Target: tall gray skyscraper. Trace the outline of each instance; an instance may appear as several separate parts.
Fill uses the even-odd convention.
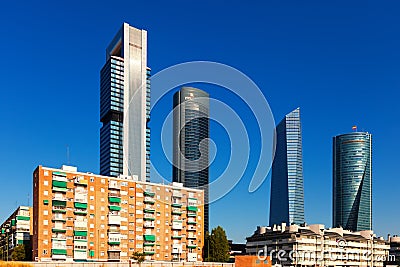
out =
[[[361,132],[354,132],[348,134],[340,135],[333,138],[333,226],[337,227],[341,226],[345,229],[355,231],[372,230],[372,134]]]
[[[204,233],[208,231],[209,223],[209,207],[208,203],[209,197],[208,191],[209,175],[209,143],[203,139],[209,138],[209,97],[208,93],[198,89],[190,87],[184,87],[173,95],[173,105],[174,109],[173,114],[173,164],[173,181],[182,183],[187,187],[205,189],[204,226]]]
[[[302,138],[300,116],[300,109],[298,108],[286,115],[284,119],[280,122],[276,128],[276,148],[275,157],[272,166],[271,193],[270,200],[270,225],[279,224],[283,222],[290,224],[300,224],[305,222],[304,209],[303,169],[302,154]]]
[[[102,123],[100,134],[100,171],[101,175],[113,176],[124,175],[135,176],[141,181],[149,181],[150,175],[150,130],[147,124],[150,119],[150,70],[147,66],[147,32],[130,26],[125,22],[119,31],[106,49],[106,62],[101,71],[100,119]]]

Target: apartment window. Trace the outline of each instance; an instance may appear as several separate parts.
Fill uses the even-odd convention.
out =
[[[100,254],[102,256],[106,255],[105,254],[103,250]]]
[[[134,190],[134,187],[130,187],[129,190],[132,190],[130,191]]]
[[[43,215],[48,215],[48,210],[44,210],[43,213]]]
[[[44,196],[48,196],[48,191],[46,190],[43,192]]]
[[[101,198],[101,202],[105,202],[105,199],[103,198]]]
[[[103,192],[105,192],[105,189],[103,188],[101,188],[101,192],[105,193]]]
[[[43,235],[48,235],[48,231],[46,230],[44,230],[43,233]]]
[[[90,218],[92,219],[96,216],[94,214],[90,214]]]
[[[101,220],[105,220],[105,216],[103,214],[101,217]]]
[[[90,182],[94,182],[94,177],[90,177]]]
[[[94,196],[90,196],[90,200],[94,200]]]
[[[101,211],[105,211],[105,207],[103,206],[101,206]]]
[[[49,182],[48,184],[48,181],[44,181],[44,186],[48,186]]]
[[[90,188],[90,191],[94,191],[94,187],[92,185]]]
[[[100,238],[104,238],[105,234],[104,236],[104,233],[101,233],[100,236]]]
[[[94,208],[95,210],[94,205],[90,205],[90,210],[94,210]]]
[[[44,249],[43,251],[43,255],[47,255],[48,253],[47,249]]]
[[[105,179],[101,179],[101,183],[104,184],[105,184]]]
[[[90,224],[90,228],[94,228],[94,224]]]
[[[48,220],[43,220],[43,225],[48,225]]]
[[[103,224],[101,224],[101,229],[104,229],[105,227],[105,225]]]

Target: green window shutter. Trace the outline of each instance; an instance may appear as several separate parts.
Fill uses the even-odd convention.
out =
[[[49,200],[43,200],[43,204],[46,205],[50,204],[49,203]]]
[[[109,197],[109,202],[116,203],[120,203],[121,201],[121,199],[117,197]]]
[[[65,249],[52,249],[52,254],[55,255],[67,255],[67,250]]]
[[[198,208],[194,206],[188,206],[187,209],[189,211],[196,211],[197,213],[198,209]]]
[[[74,231],[74,236],[87,236],[87,231]]]
[[[28,221],[30,220],[30,217],[28,216],[23,216],[19,215],[18,217],[17,215],[17,220],[21,220]]]
[[[14,226],[16,225],[16,220],[14,219],[11,220],[11,225]]]
[[[67,182],[64,181],[60,181],[54,180],[53,179],[52,184],[54,187],[63,188],[67,188]]]
[[[52,202],[52,206],[61,206],[65,207],[66,205],[66,201],[58,200],[53,200]]]
[[[109,208],[110,210],[115,211],[120,211],[121,209],[121,207],[120,206],[116,206],[110,205]]]
[[[144,235],[145,242],[146,241],[148,241],[155,242],[156,238],[155,239],[155,235]]]
[[[74,205],[75,208],[87,209],[87,203],[85,203],[75,202]]]

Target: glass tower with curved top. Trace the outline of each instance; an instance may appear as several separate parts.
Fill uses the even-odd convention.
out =
[[[173,181],[181,183],[186,187],[201,189],[205,191],[204,196],[204,233],[208,231],[209,217],[209,207],[208,203],[209,197],[209,145],[208,141],[209,135],[209,94],[199,89],[191,87],[182,87],[180,91],[176,92],[173,97]]]
[[[333,138],[333,227],[339,227],[353,231],[372,230],[372,135],[364,132],[354,132],[352,133],[340,135]]]

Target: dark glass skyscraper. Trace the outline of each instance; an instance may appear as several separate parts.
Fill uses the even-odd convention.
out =
[[[209,138],[209,97],[208,93],[198,89],[190,87],[184,87],[174,94],[173,101],[173,152],[173,181],[181,183],[186,187],[204,189],[205,191],[204,199],[205,203],[204,212],[204,232],[208,231],[209,223],[208,187],[209,179],[209,142],[204,140]]]
[[[372,158],[372,134],[361,132],[356,132],[337,136],[333,138],[333,226],[337,227],[341,226],[345,229],[355,231],[368,230],[372,230]]]
[[[286,115],[284,119],[280,122],[276,128],[276,146],[275,157],[272,166],[271,193],[270,202],[270,225],[279,224],[283,222],[290,224],[300,224],[305,222],[304,209],[303,169],[302,154],[302,138],[300,116],[300,109],[298,108]]]
[[[147,124],[150,119],[150,70],[147,66],[147,32],[132,27],[125,22],[106,50],[106,62],[101,71],[100,94],[100,120],[102,124],[100,132],[100,174],[108,176],[133,176],[142,181],[149,181],[150,175],[150,130]]]

